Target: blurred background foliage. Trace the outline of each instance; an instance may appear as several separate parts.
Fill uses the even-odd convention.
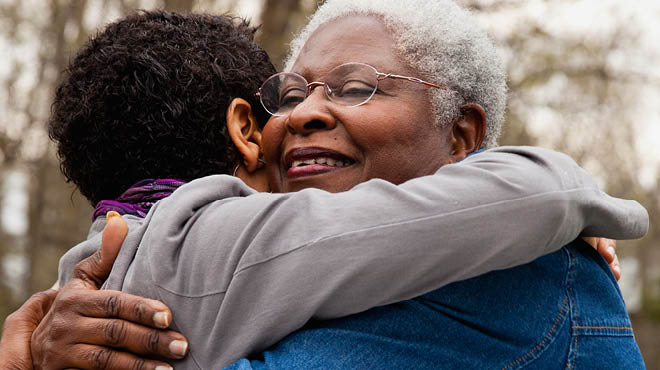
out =
[[[649,369],[660,369],[660,205],[660,152],[657,148],[660,135],[660,73],[658,69],[660,48],[647,24],[660,18],[660,7],[647,11],[640,2],[553,0],[459,0],[461,4],[470,8],[498,45],[507,64],[510,92],[506,129],[501,144],[546,146],[568,153],[598,178],[602,187],[615,196],[638,200],[651,213],[650,233],[643,240],[620,242],[618,250],[623,266],[622,286],[640,345]],[[63,181],[53,149],[44,127],[55,86],[68,61],[87,38],[109,22],[136,9],[162,8],[182,12],[232,12],[250,17],[254,24],[262,24],[258,39],[279,67],[286,52],[287,43],[319,4],[313,0],[1,0],[0,5],[0,227],[0,323],[32,293],[50,287],[56,279],[58,257],[85,237],[90,223],[91,208],[74,188]]]

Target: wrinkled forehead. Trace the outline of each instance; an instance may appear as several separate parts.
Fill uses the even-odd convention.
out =
[[[291,70],[302,75],[311,81],[318,79],[337,66],[349,62],[359,62],[371,65],[381,72],[402,74],[412,72],[412,68],[404,62],[397,50],[393,36],[379,16],[371,15],[354,14],[333,19],[319,26],[309,38],[301,50]]]

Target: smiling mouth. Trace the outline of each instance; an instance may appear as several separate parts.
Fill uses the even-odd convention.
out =
[[[285,160],[287,171],[287,177],[294,178],[316,175],[330,172],[342,169],[350,166],[356,163],[356,161],[340,153],[328,149],[312,147],[298,148],[289,151],[286,156]]]
[[[355,162],[347,158],[341,160],[337,160],[333,158],[327,157],[319,157],[317,158],[313,158],[302,160],[294,160],[290,167],[297,167],[310,165],[317,164],[324,165],[332,167],[344,167],[349,166]]]

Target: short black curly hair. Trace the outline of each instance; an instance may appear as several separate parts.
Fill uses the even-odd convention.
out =
[[[184,15],[165,11],[139,11],[108,26],[85,44],[70,63],[56,92],[48,125],[50,137],[57,145],[61,171],[93,205],[102,200],[116,198],[134,183],[146,178],[175,178],[187,181],[208,175],[229,173],[238,156],[226,129],[226,110],[233,98],[240,97],[249,102],[262,128],[269,116],[254,95],[264,80],[276,72],[266,53],[254,41],[255,29],[245,20],[226,15],[188,14]]]

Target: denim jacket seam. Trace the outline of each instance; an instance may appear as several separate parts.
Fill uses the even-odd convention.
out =
[[[577,324],[579,319],[579,309],[577,293],[573,286],[576,277],[578,260],[571,248],[566,247],[564,250],[569,261],[568,266],[566,284],[566,291],[569,298],[571,307],[569,319],[570,325],[568,329],[570,333],[568,350],[566,362],[566,369],[573,369],[577,354],[578,343],[577,336],[574,335],[574,328]]]
[[[578,337],[574,336],[570,342],[572,342],[570,346],[573,350],[569,350],[569,352],[566,364],[566,369],[568,370],[572,370],[575,362],[578,351]]]
[[[574,288],[574,284],[576,279],[575,274],[577,273],[579,260],[576,255],[576,252],[569,247],[565,247],[564,249],[568,256],[569,260],[568,272],[566,281],[567,293],[571,300],[572,309],[571,311],[570,326],[571,336],[590,335],[605,335],[622,336],[632,335],[632,328],[629,319],[625,320],[611,320],[606,322],[601,320],[594,320],[587,318],[581,318],[578,301],[579,299],[578,292]]]
[[[580,314],[579,309],[577,293],[573,286],[575,282],[576,277],[577,267],[578,261],[573,251],[569,247],[565,247],[564,250],[567,256],[568,262],[566,278],[565,284],[566,288],[566,293],[569,298],[571,308],[570,323],[571,328],[575,326],[579,321]]]
[[[536,359],[554,340],[558,331],[558,329],[561,325],[562,320],[569,312],[569,297],[566,295],[562,304],[561,308],[550,329],[545,334],[541,341],[526,353],[517,359],[504,366],[501,370],[513,369],[516,366],[520,365],[518,368],[525,365],[528,361]]]
[[[572,328],[577,329],[600,329],[621,330],[633,330],[633,328],[629,326],[589,326],[577,325],[573,325]]]
[[[571,327],[572,332],[574,337],[583,336],[597,336],[620,337],[630,337],[634,336],[633,328],[629,326],[596,326],[576,325]]]
[[[558,315],[555,320],[551,328],[545,335],[541,341],[528,352],[516,360],[503,367],[502,370],[513,369],[514,366],[519,365],[518,369],[525,365],[525,363],[538,357],[552,342],[557,334],[557,327],[562,318],[568,316],[569,324],[572,327],[571,317],[575,314],[572,300],[570,295],[572,290],[572,284],[574,280],[575,260],[568,248],[564,247],[562,249],[566,255],[567,261],[566,274],[564,282],[565,290],[565,297]],[[545,343],[548,339],[552,339],[546,343]]]

